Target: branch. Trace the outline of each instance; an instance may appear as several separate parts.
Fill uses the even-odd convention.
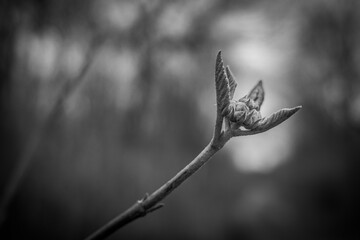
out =
[[[188,178],[192,175],[204,165],[219,149],[213,147],[210,142],[204,149],[197,157],[171,179],[162,186],[157,190],[150,195],[146,196],[142,199],[138,201],[132,206],[120,215],[105,225],[87,238],[85,240],[97,240],[104,239],[109,236],[113,233],[118,229],[131,222],[141,217],[145,216],[149,213],[154,211],[164,206],[160,202]]]
[[[218,53],[216,64],[215,79],[217,103],[217,114],[213,138],[200,154],[179,172],[171,179],[150,195],[147,195],[142,199],[138,201],[124,212],[99,229],[87,238],[85,240],[99,240],[104,239],[112,234],[118,229],[138,218],[145,216],[149,213],[162,207],[163,206],[160,202],[188,178],[201,168],[217,151],[221,149],[229,138],[227,140],[221,132],[223,120],[222,111],[225,107],[226,109],[229,104],[228,96],[229,92],[229,86],[220,52]]]
[[[283,109],[267,118],[260,118],[260,113],[256,111],[260,109],[264,97],[264,93],[261,80],[251,91],[249,97],[245,97],[236,102],[232,100],[237,83],[228,66],[225,70],[220,51],[217,56],[215,70],[215,82],[217,105],[217,113],[213,136],[210,142],[199,155],[186,166],[171,179],[150,195],[147,195],[142,199],[138,201],[124,212],[106,224],[91,235],[85,240],[99,240],[104,239],[120,228],[139,218],[164,206],[161,201],[197,171],[206,163],[207,163],[214,154],[222,148],[231,137],[255,134],[269,130],[284,121],[300,109],[300,107],[289,109]],[[240,127],[244,127],[248,130],[241,130]],[[223,123],[225,122],[223,131]]]

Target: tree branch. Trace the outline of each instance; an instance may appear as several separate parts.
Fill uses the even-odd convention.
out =
[[[212,140],[198,156],[179,172],[171,179],[150,195],[146,196],[142,199],[138,201],[124,212],[115,218],[98,230],[88,237],[86,240],[97,240],[104,239],[109,236],[113,233],[118,229],[131,222],[139,218],[144,216],[148,213],[152,212],[164,206],[160,202],[181,184],[198,170],[220,149],[212,144],[213,142]]]
[[[85,240],[99,240],[104,239],[125,225],[145,215],[162,207],[161,201],[173,191],[182,183],[197,171],[218,151],[222,148],[231,137],[255,134],[269,130],[287,119],[301,108],[283,109],[271,115],[267,118],[260,118],[260,113],[256,112],[255,109],[260,110],[261,105],[264,98],[264,93],[261,80],[250,93],[250,98],[244,98],[235,103],[232,99],[237,84],[233,75],[228,67],[225,70],[220,51],[217,56],[215,70],[215,82],[217,106],[217,113],[213,136],[210,142],[199,155],[179,172],[171,179],[150,195],[147,195],[142,199],[138,201],[124,212],[106,224],[87,238]],[[250,127],[246,130],[239,129],[245,126]],[[225,120],[224,129],[222,125]]]

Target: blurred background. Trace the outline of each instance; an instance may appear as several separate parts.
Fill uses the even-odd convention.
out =
[[[283,124],[263,134],[233,139],[203,168],[168,197],[164,208],[134,222],[112,235],[109,239],[233,239],[252,240],[275,239],[360,239],[359,175],[360,153],[360,7],[359,1],[317,0],[292,1],[288,0],[225,0],[168,1],[82,0],[3,0],[0,4],[0,112],[1,150],[0,173],[0,239],[83,239],[143,196],[154,191],[194,158],[211,139],[215,117],[214,65],[217,52],[221,49],[225,63],[230,66],[238,81],[236,99],[245,95],[261,78],[264,83],[266,97],[262,111],[265,116],[281,108],[303,105],[303,109]]]

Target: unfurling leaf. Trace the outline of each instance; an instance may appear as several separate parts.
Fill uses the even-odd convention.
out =
[[[268,130],[278,125],[290,117],[303,107],[299,106],[298,107],[290,108],[285,108],[278,111],[272,114],[268,117],[266,117],[260,120],[252,130]]]
[[[223,115],[224,116],[228,114],[230,110],[229,111],[230,97],[230,91],[229,80],[226,74],[223,61],[221,55],[221,51],[219,51],[216,61],[215,74],[216,95],[217,99],[217,111]]]
[[[237,86],[237,83],[234,76],[231,71],[229,66],[227,66],[226,69],[226,73],[228,77],[229,81],[230,92],[229,94],[230,100],[232,100]]]
[[[247,96],[250,100],[252,100],[254,104],[254,108],[258,110],[260,110],[262,104],[264,100],[264,97],[265,93],[263,87],[262,81],[261,79],[249,93]]]

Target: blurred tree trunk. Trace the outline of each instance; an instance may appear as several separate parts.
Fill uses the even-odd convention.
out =
[[[0,4],[0,73],[0,89],[1,93],[0,108],[0,125],[1,157],[5,164],[2,164],[0,178],[0,183],[2,183],[0,193],[2,194],[8,178],[12,163],[10,159],[14,159],[16,144],[15,145],[14,126],[11,120],[10,97],[10,85],[12,77],[12,72],[14,57],[14,44],[17,25],[16,18],[17,14],[16,7],[16,1],[8,1],[2,1]],[[1,223],[4,216],[2,212],[0,212],[0,221]]]

